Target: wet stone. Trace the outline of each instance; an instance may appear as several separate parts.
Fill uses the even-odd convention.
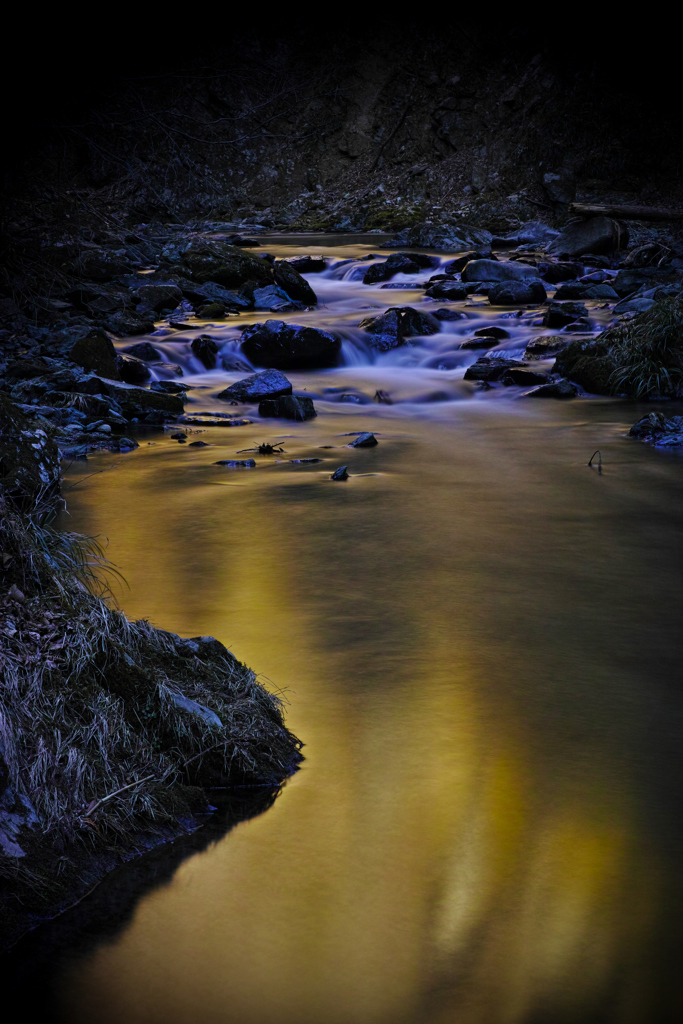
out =
[[[220,460],[214,463],[215,465],[224,466],[228,468],[255,468],[256,464],[254,459],[248,459],[246,460]]]
[[[334,481],[342,481],[347,480],[349,476],[346,464],[337,468],[331,476],[330,479]]]
[[[348,447],[357,448],[367,448],[376,446],[378,442],[374,434],[370,432],[363,432],[357,436],[357,438],[348,445]]]

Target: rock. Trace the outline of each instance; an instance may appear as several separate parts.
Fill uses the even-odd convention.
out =
[[[428,269],[438,264],[437,259],[425,255],[401,252],[393,254],[384,261],[370,266],[363,277],[363,283],[370,284],[391,279],[396,273],[415,274],[421,269]]]
[[[247,373],[252,369],[246,360],[242,359],[233,351],[224,351],[220,352],[220,362],[223,369],[232,372],[240,372]]]
[[[548,383],[549,379],[547,374],[534,371],[530,369],[518,368],[511,368],[505,372],[502,378],[502,383],[506,386],[528,386],[544,384]]]
[[[435,310],[430,314],[439,321],[453,321],[467,319],[467,315],[462,311],[444,308]]]
[[[272,284],[262,287],[254,287],[253,283],[249,282],[241,289],[240,294],[245,298],[250,299],[253,306],[256,310],[280,312],[301,309],[303,304],[293,301],[287,293],[277,286]]]
[[[290,264],[299,274],[312,273],[319,273],[325,270],[327,265],[324,257],[320,255],[304,255],[286,258],[282,261]]]
[[[248,326],[242,333],[241,351],[255,366],[272,367],[279,369],[302,369],[325,368],[338,365],[342,342],[335,335],[317,328],[298,325],[277,320],[269,320]]]
[[[489,382],[500,380],[508,369],[517,368],[523,368],[525,364],[516,360],[492,357],[482,357],[466,369],[464,376],[464,380],[483,381]]]
[[[187,435],[184,431],[180,431],[170,435],[170,438],[174,440],[187,440]]]
[[[498,342],[495,338],[486,335],[482,337],[476,337],[463,341],[460,346],[461,349],[470,350],[489,348],[496,346]]]
[[[555,290],[554,301],[561,301],[582,299],[586,294],[590,287],[590,285],[576,281],[572,281],[561,285]]]
[[[541,336],[541,337],[533,339],[527,344],[524,354],[525,359],[541,360],[551,358],[558,352],[565,348],[569,343],[569,339],[556,336]]]
[[[435,226],[425,223],[418,223],[400,232],[398,236],[389,243],[390,246],[406,246],[418,248],[432,248],[450,250],[464,250],[472,246],[485,246],[490,248],[491,232],[463,223]]]
[[[497,339],[497,341],[510,339],[509,331],[494,325],[478,329],[474,333],[474,337],[489,338]]]
[[[494,305],[511,305],[532,304],[537,305],[545,302],[547,295],[541,280],[532,280],[501,282],[489,290],[488,297],[490,303]]]
[[[151,283],[142,285],[132,292],[132,299],[139,304],[139,310],[148,310],[158,313],[163,309],[173,309],[180,303],[183,297],[180,288],[174,284]]]
[[[126,357],[119,354],[116,358],[116,365],[119,379],[131,384],[142,384],[151,378],[151,373],[145,362],[130,356]]]
[[[176,691],[168,690],[169,696],[172,703],[178,708],[200,719],[204,724],[217,729],[223,730],[223,724],[218,715],[206,706],[195,701]]]
[[[370,432],[363,432],[356,437],[355,440],[349,443],[348,447],[359,448],[367,448],[377,446],[378,442],[374,434]]]
[[[105,316],[102,321],[107,330],[118,337],[128,337],[151,333],[155,328],[154,316],[143,311],[139,314],[128,310],[127,311]]]
[[[527,392],[523,397],[546,398],[568,398],[578,396],[579,390],[574,384],[569,381],[561,378],[560,380],[540,385]]]
[[[293,464],[308,464],[317,463],[323,461],[319,458],[306,458],[302,459],[292,459],[288,461]]]
[[[605,283],[598,284],[588,287],[584,293],[583,298],[597,300],[618,301],[619,297],[614,289],[609,285]]]
[[[194,441],[189,443],[189,447],[201,447],[210,446],[208,443],[200,440],[196,441]]]
[[[74,276],[83,278],[87,280],[104,282],[131,272],[132,267],[131,263],[127,258],[103,249],[90,249],[84,251],[74,265]]]
[[[179,285],[184,296],[197,305],[203,307],[214,303],[221,304],[227,311],[236,312],[251,307],[251,300],[240,295],[235,291],[231,291],[219,284],[209,281],[199,284],[179,279]]]
[[[24,858],[26,852],[17,841],[22,828],[34,828],[40,825],[40,821],[33,805],[28,797],[18,792],[12,786],[6,785],[0,797],[0,850],[5,858],[12,859]],[[14,592],[20,593],[14,584],[9,592],[12,597]]]
[[[123,351],[128,354],[146,362],[155,362],[160,361],[163,357],[153,345],[149,342],[145,341],[126,346]]]
[[[678,435],[683,434],[683,416],[666,417],[662,412],[651,412],[633,425],[629,431],[629,436],[636,437],[642,439],[656,439],[665,434],[671,434]],[[678,442],[683,444],[683,438]]]
[[[265,399],[282,397],[292,394],[292,384],[282,373],[275,369],[267,369],[249,376],[238,381],[217,395],[220,400],[229,401],[256,403]]]
[[[655,298],[637,297],[627,298],[618,303],[614,308],[614,312],[619,314],[626,313],[634,313],[645,312],[652,308],[655,304]]]
[[[429,314],[419,312],[411,307],[390,307],[382,315],[366,318],[360,322],[359,327],[369,335],[369,345],[379,351],[387,351],[403,345],[408,337],[433,335],[440,332],[439,322]]]
[[[112,342],[104,333],[94,332],[75,342],[69,353],[69,358],[83,369],[94,372],[100,376],[115,380],[120,379],[119,373],[116,363],[116,351]]]
[[[546,281],[551,284],[555,284],[576,279],[581,272],[581,265],[574,263],[560,262],[548,263],[540,262],[537,267],[540,276]]]
[[[463,281],[472,282],[496,282],[519,281],[530,278],[538,279],[537,269],[527,264],[519,262],[505,262],[487,259],[469,261],[464,268],[461,276]]]
[[[612,394],[611,376],[617,368],[612,355],[612,346],[601,334],[598,338],[572,341],[564,350],[558,353],[555,364],[555,371],[575,382],[589,392],[599,394]]]
[[[102,384],[107,395],[114,399],[127,419],[131,419],[135,417],[146,416],[151,413],[157,413],[162,417],[160,423],[167,417],[172,418],[183,413],[185,396],[154,391],[123,382],[117,382],[107,379],[102,379]]]
[[[216,357],[219,347],[215,340],[207,335],[201,335],[191,341],[191,348],[193,352],[207,369],[211,369],[215,367],[216,363]]]
[[[337,468],[331,476],[330,479],[334,481],[340,481],[347,480],[349,476],[346,465]]]
[[[450,274],[460,273],[470,261],[483,259],[497,261],[497,259],[489,249],[488,251],[471,251],[460,256],[448,262],[443,268],[443,273]]]
[[[216,242],[209,242],[195,237],[181,249],[179,256],[185,266],[189,269],[191,277],[198,283],[213,282],[228,288],[239,288],[249,281],[256,282],[257,286],[266,286],[274,282],[273,272],[268,262],[228,244]]]
[[[241,247],[260,247],[260,243],[254,239],[244,237],[238,234],[230,234],[226,239],[231,245]]]
[[[680,273],[669,268],[646,267],[641,269],[631,269],[619,270],[611,285],[621,299],[632,295],[640,289],[652,288],[671,283],[680,283],[681,279]]]
[[[274,274],[275,283],[283,290],[290,299],[301,302],[307,305],[316,305],[318,300],[314,291],[310,285],[290,262],[284,261],[279,261],[275,263]]]
[[[548,246],[548,252],[575,258],[589,253],[603,254],[626,248],[628,244],[628,230],[625,225],[607,217],[600,216],[568,224]]]
[[[36,429],[32,422],[0,391],[0,492],[20,503],[29,502],[41,492],[49,496],[58,492],[60,480],[60,455],[56,444],[41,427]]]
[[[255,468],[256,464],[254,459],[249,459],[245,460],[219,460],[213,464],[232,468]]]
[[[4,375],[8,380],[13,381],[31,379],[42,376],[49,373],[51,369],[49,365],[39,358],[28,358],[15,360],[9,363],[5,371]]]
[[[298,421],[305,421],[313,418],[317,415],[312,398],[290,395],[277,398],[262,400],[259,405],[259,414],[266,418],[280,418]]]
[[[587,317],[587,310],[583,304],[574,302],[567,302],[559,303],[551,302],[544,314],[543,319],[543,326],[553,329],[561,328],[573,322],[581,317]]]
[[[183,376],[183,372],[182,367],[178,364],[162,362],[156,364],[154,368],[157,373],[172,377]]]
[[[226,316],[226,308],[223,303],[217,302],[213,302],[200,307],[197,311],[197,315],[203,319],[224,319]]]
[[[455,301],[464,300],[473,289],[469,286],[458,281],[446,280],[435,282],[425,292],[425,296],[438,300]]]
[[[150,390],[169,394],[181,394],[190,389],[190,386],[173,380],[160,380],[158,381],[153,381],[150,386]]]

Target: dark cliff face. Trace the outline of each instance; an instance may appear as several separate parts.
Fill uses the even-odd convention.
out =
[[[675,69],[662,40],[641,33],[637,40],[594,22],[574,32],[524,28],[517,19],[443,21],[435,15],[412,24],[398,19],[359,24],[348,20],[354,12],[320,13],[326,23],[301,18],[299,23],[231,24],[195,33],[192,45],[180,45],[179,28],[135,32],[133,38],[99,40],[76,58],[67,41],[42,46],[37,59],[14,74],[13,167],[6,169],[7,220],[25,227],[90,221],[101,226],[190,219],[243,220],[279,227],[392,229],[447,213],[504,221],[511,216],[563,217],[572,199],[667,203],[679,199],[681,142],[670,79]]]

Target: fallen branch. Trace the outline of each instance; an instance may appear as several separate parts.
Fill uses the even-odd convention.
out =
[[[90,804],[85,810],[85,815],[90,815],[100,806],[109,800],[123,792],[135,786],[151,780],[156,779],[156,775],[150,775],[142,779],[137,780],[121,788]]]
[[[582,216],[609,216],[624,219],[655,220],[683,220],[683,211],[678,211],[662,208],[651,208],[639,206],[622,206],[611,204],[595,204],[569,203],[569,211]]]

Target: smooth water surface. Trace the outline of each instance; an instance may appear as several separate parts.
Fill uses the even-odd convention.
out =
[[[296,388],[321,396],[318,419],[303,424],[274,421],[197,432],[210,448],[179,446],[161,429],[140,436],[141,448],[128,455],[96,455],[67,474],[68,527],[109,539],[108,552],[130,585],[117,594],[126,613],[188,636],[214,634],[288,698],[287,725],[305,741],[306,761],[271,808],[181,864],[171,881],[142,898],[129,924],[63,969],[59,1001],[68,1024],[530,1024],[611,1021],[625,1024],[680,1019],[681,745],[681,624],[683,460],[624,438],[638,410],[611,400],[531,402],[510,388],[476,396],[462,381],[462,368],[441,371],[412,363],[410,350],[320,373],[291,375]],[[213,464],[252,444],[282,437],[285,454],[257,458],[255,470],[228,470]],[[242,375],[216,370],[197,377],[196,408],[218,409],[214,388]],[[377,387],[395,394],[394,406],[334,401],[352,388],[368,399]],[[380,445],[368,450],[347,449],[348,433],[375,430]],[[441,402],[404,401],[437,386],[451,397]],[[597,447],[602,451],[603,473],[585,465]],[[329,474],[343,463],[351,479],[333,484]],[[297,466],[287,460],[313,457],[325,461]]]

